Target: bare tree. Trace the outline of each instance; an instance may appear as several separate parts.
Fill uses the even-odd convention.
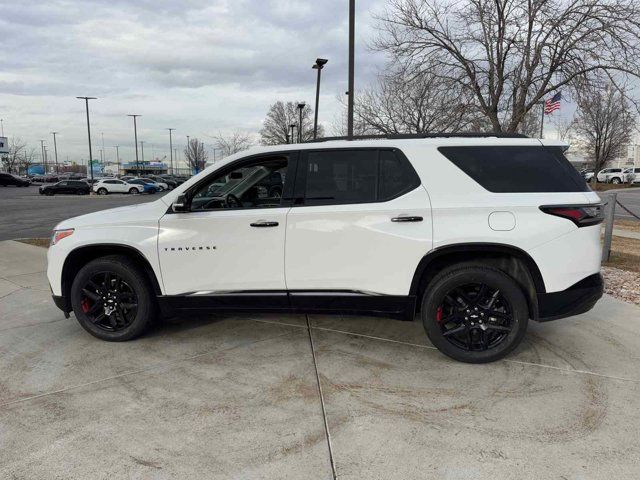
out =
[[[226,135],[220,133],[214,136],[216,149],[221,151],[223,157],[225,157],[244,150],[248,149],[253,143],[251,135],[247,133],[239,131],[235,131],[230,134]]]
[[[286,102],[278,101],[271,106],[263,123],[263,127],[260,131],[261,141],[262,145],[273,145],[297,142],[299,118],[299,110],[297,106],[300,102]],[[303,141],[313,140],[313,122],[314,118],[313,113],[315,111],[306,104],[303,110],[302,123]],[[324,130],[322,125],[318,125],[318,137],[324,137]],[[290,139],[291,131],[291,125],[295,125],[294,139]]]
[[[414,75],[403,68],[397,68],[380,76],[375,84],[358,95],[354,108],[355,115],[368,132],[388,134],[449,132],[468,130],[473,123],[478,120],[478,111],[466,91],[457,84],[441,78],[434,74],[432,69],[426,69]]]
[[[577,98],[578,110],[575,122],[575,129],[586,157],[593,165],[596,173],[608,162],[622,155],[631,139],[636,122],[629,103],[624,92],[617,89],[611,84],[604,88],[600,85],[590,82],[578,90]]]
[[[8,153],[2,157],[2,165],[5,170],[9,173],[14,173],[14,170],[18,168],[20,157],[23,155],[26,148],[26,144],[18,137],[12,137],[9,143]]]
[[[32,165],[36,162],[40,155],[39,149],[32,147],[28,148],[26,146],[23,150],[21,155],[18,160],[18,166],[19,170],[22,170],[24,174],[28,174],[28,171],[31,165]]]
[[[390,0],[390,6],[386,14],[380,18],[381,33],[375,45],[420,71],[425,63],[441,77],[457,83],[472,95],[476,104],[496,132],[518,132],[528,112],[535,109],[537,103],[553,92],[569,87],[575,80],[600,72],[639,76],[640,68],[637,60],[640,55],[640,3],[636,0],[530,0],[525,2],[513,0],[461,0],[453,3],[436,0]]]
[[[185,159],[191,170],[197,173],[204,169],[208,156],[203,143],[196,138],[190,138],[187,146],[184,150]]]
[[[575,119],[572,117],[567,117],[560,115],[556,115],[558,116],[553,117],[550,123],[555,127],[556,132],[558,140],[565,140],[569,138],[574,130],[575,126]]]

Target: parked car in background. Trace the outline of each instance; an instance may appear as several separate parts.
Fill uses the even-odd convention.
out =
[[[144,186],[137,184],[132,184],[122,180],[113,178],[107,178],[105,179],[101,179],[93,185],[93,191],[100,195],[106,195],[112,193],[135,194],[144,193]]]
[[[10,186],[23,187],[27,187],[32,183],[28,179],[24,179],[15,175],[7,173],[0,173],[0,186]]]
[[[586,182],[590,182],[594,179],[595,175],[595,171],[592,169],[584,169],[580,171],[581,176],[583,177]]]
[[[175,187],[172,188],[174,188],[180,185],[185,182],[185,180],[168,174],[163,174],[158,176],[163,179],[164,179],[164,181],[168,183],[171,182],[175,183]]]
[[[169,190],[169,188],[168,184],[164,182],[158,181],[149,177],[142,177],[141,179],[145,181],[151,182],[157,185],[161,191]]]
[[[149,175],[145,178],[148,178],[160,184],[160,185],[164,184],[168,186],[164,189],[167,190],[171,190],[177,187],[178,186],[177,182],[169,177],[165,177],[158,175]]]
[[[139,178],[135,178],[127,181],[127,183],[142,186],[144,190],[142,191],[145,193],[153,194],[160,191],[159,186],[153,182],[149,181],[145,181]]]
[[[43,185],[39,187],[39,194],[50,196],[57,194],[66,194],[85,195],[89,194],[91,190],[91,186],[86,182],[78,180],[64,180],[51,185]]]
[[[603,183],[608,183],[619,184],[623,182],[623,168],[606,168],[599,171],[596,177],[598,182]]]
[[[637,168],[628,168],[624,170],[623,175],[624,183],[640,183],[640,167],[635,167]]]

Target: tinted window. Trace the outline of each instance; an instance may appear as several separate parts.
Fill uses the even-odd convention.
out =
[[[590,191],[583,179],[565,158],[560,148],[550,148],[531,146],[474,146],[472,147],[440,147],[439,151],[447,157],[453,163],[487,190],[499,193],[556,192],[577,192]]]
[[[364,203],[376,201],[378,154],[377,150],[340,150],[333,151],[310,152],[308,156],[306,178],[305,204],[309,205],[332,204]]]
[[[420,185],[420,180],[416,173],[408,162],[392,151],[386,150],[382,150],[379,154],[379,177],[378,200],[385,201],[406,193],[414,189]]]

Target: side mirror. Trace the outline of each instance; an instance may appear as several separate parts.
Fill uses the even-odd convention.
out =
[[[182,194],[177,197],[175,201],[173,202],[171,207],[173,212],[177,213],[186,212],[188,211],[188,205],[187,196],[183,194]]]

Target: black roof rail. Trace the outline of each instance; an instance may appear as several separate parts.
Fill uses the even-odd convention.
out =
[[[402,134],[359,135],[350,137],[346,136],[323,137],[312,140],[308,140],[301,143],[312,143],[339,140],[359,140],[382,139],[413,139],[436,138],[489,138],[493,137],[498,138],[529,138],[528,136],[520,133],[472,132],[461,132],[457,133],[447,132],[439,133]]]

